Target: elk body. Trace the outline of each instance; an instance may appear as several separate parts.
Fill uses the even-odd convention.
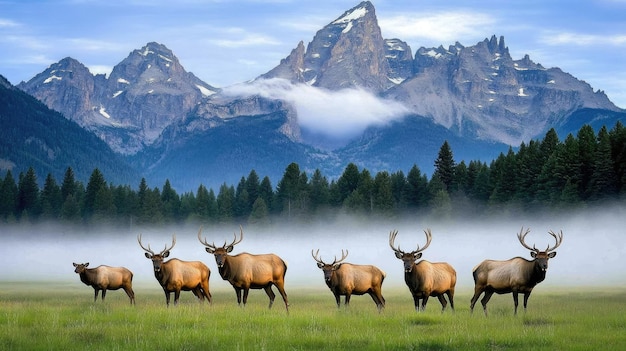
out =
[[[501,294],[512,293],[515,307],[515,314],[517,314],[518,302],[518,293],[524,294],[524,310],[526,311],[528,299],[534,287],[545,279],[549,258],[554,258],[557,252],[552,252],[561,244],[563,237],[562,230],[558,235],[551,231],[548,233],[556,239],[556,244],[552,247],[549,246],[545,251],[540,251],[534,245],[532,249],[524,240],[526,236],[530,231],[528,228],[524,233],[523,226],[518,236],[519,241],[523,247],[531,250],[532,261],[521,257],[516,257],[505,261],[487,260],[483,261],[473,269],[473,276],[475,284],[475,292],[471,300],[470,308],[472,312],[475,304],[479,297],[484,291],[484,296],[481,301],[485,315],[487,315],[487,304],[493,293]]]
[[[284,301],[288,313],[289,308],[288,299],[284,287],[284,279],[288,265],[278,256],[274,254],[263,254],[257,255],[246,253],[242,253],[232,256],[228,254],[232,252],[235,245],[241,242],[243,238],[243,231],[240,227],[240,237],[238,240],[235,232],[233,241],[230,245],[225,243],[222,247],[216,247],[215,244],[209,244],[206,239],[202,239],[201,234],[202,228],[199,229],[198,236],[199,241],[204,245],[207,252],[214,255],[219,273],[223,280],[227,280],[233,287],[236,293],[238,305],[242,304],[242,291],[243,293],[243,306],[247,303],[248,294],[250,289],[264,289],[269,298],[269,308],[271,308],[275,299],[275,294],[272,290],[272,285],[276,286]]]
[[[418,244],[417,250],[406,253],[393,245],[398,232],[394,231],[390,232],[389,239],[389,244],[398,259],[402,260],[404,265],[405,278],[405,282],[413,297],[416,311],[420,311],[420,299],[422,300],[421,307],[421,311],[425,310],[427,302],[429,297],[437,297],[442,306],[442,313],[448,304],[443,294],[447,295],[450,302],[451,309],[454,310],[454,296],[456,281],[456,271],[451,265],[445,262],[432,263],[426,260],[416,261],[421,258],[422,252],[431,244],[432,236],[430,229],[425,231],[427,240],[426,244],[421,249]]]
[[[146,251],[145,256],[152,261],[155,277],[163,289],[166,297],[166,303],[169,307],[171,293],[174,292],[174,304],[178,303],[179,297],[181,291],[192,291],[195,296],[201,301],[206,297],[210,304],[212,299],[209,289],[209,284],[210,270],[205,264],[199,261],[184,261],[174,258],[164,262],[164,259],[168,257],[171,249],[175,246],[176,240],[175,236],[173,236],[171,247],[166,248],[157,255],[151,250],[149,244],[146,249],[141,242],[141,233],[137,238],[139,244],[144,251]]]
[[[318,256],[319,250],[314,254],[312,249],[311,254],[317,263],[318,267],[323,271],[326,284],[334,295],[339,309],[340,305],[340,296],[345,296],[345,305],[348,306],[350,301],[351,295],[360,295],[369,294],[375,303],[380,313],[385,305],[385,300],[382,294],[382,284],[386,276],[385,272],[372,265],[357,265],[349,263],[342,263],[348,255],[348,251],[342,251],[342,258],[339,260],[335,259],[332,263],[325,263]]]
[[[101,296],[102,300],[104,301],[107,290],[114,290],[123,289],[129,297],[131,305],[135,303],[134,290],[133,292],[132,285],[133,273],[125,267],[113,267],[102,265],[95,268],[86,268],[89,266],[89,262],[80,264],[72,263],[75,268],[75,273],[79,274],[81,281],[85,284],[94,288],[94,303],[97,299],[99,291],[102,291]]]

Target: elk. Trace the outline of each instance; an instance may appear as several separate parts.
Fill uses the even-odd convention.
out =
[[[141,243],[141,233],[137,238],[139,245],[145,251],[145,256],[152,261],[155,277],[164,290],[167,306],[169,306],[171,293],[174,292],[174,304],[177,305],[181,291],[191,291],[202,302],[206,297],[210,304],[212,299],[209,287],[210,269],[203,263],[199,261],[184,261],[174,258],[164,262],[164,259],[168,257],[176,242],[176,236],[172,237],[172,245],[168,248],[166,244],[165,247],[159,254],[155,254],[151,249],[149,244],[147,248]]]
[[[340,296],[345,295],[345,307],[349,306],[351,295],[360,295],[369,294],[376,305],[379,312],[385,307],[385,300],[382,294],[382,284],[386,276],[385,272],[372,265],[357,265],[349,263],[342,263],[348,255],[348,251],[342,251],[342,258],[337,260],[336,255],[333,263],[325,263],[318,257],[319,249],[314,254],[312,249],[311,254],[318,266],[323,271],[326,284],[334,295],[339,309],[340,305]]]
[[[198,239],[204,245],[207,252],[214,255],[219,273],[223,280],[227,280],[234,288],[237,298],[237,303],[241,306],[243,290],[243,305],[246,305],[248,294],[250,289],[264,289],[269,298],[269,309],[274,303],[275,295],[272,289],[272,285],[275,285],[279,291],[284,301],[287,312],[289,311],[289,307],[287,295],[284,288],[284,279],[288,265],[278,256],[274,254],[263,254],[255,255],[244,252],[236,255],[229,255],[235,246],[243,240],[243,230],[240,225],[240,236],[238,240],[235,232],[233,242],[229,244],[224,243],[223,247],[218,247],[214,244],[209,244],[206,239],[201,238],[202,226],[198,233]]]
[[[89,266],[89,262],[85,263],[72,263],[75,268],[75,273],[79,274],[80,279],[85,285],[94,287],[94,302],[96,302],[100,290],[102,291],[101,295],[102,301],[104,301],[107,290],[114,290],[123,289],[129,297],[131,305],[135,303],[134,290],[133,292],[132,285],[133,273],[125,267],[112,267],[104,265],[101,265],[95,268],[86,268]]]
[[[405,276],[405,282],[413,297],[416,311],[420,312],[420,299],[422,300],[421,309],[424,312],[429,297],[437,297],[442,306],[442,313],[446,310],[447,304],[444,294],[448,296],[451,308],[454,312],[454,296],[456,281],[456,271],[451,265],[445,262],[440,262],[432,263],[426,260],[416,261],[421,258],[422,252],[431,245],[432,237],[430,229],[424,231],[427,240],[425,245],[421,249],[418,245],[416,250],[407,253],[394,246],[394,244],[398,231],[396,230],[390,232],[389,239],[389,244],[398,259],[403,260]]]
[[[556,256],[556,252],[552,252],[562,244],[563,235],[562,231],[557,234],[552,231],[547,232],[555,239],[556,243],[553,247],[548,246],[545,251],[541,251],[534,246],[532,248],[525,243],[525,238],[530,231],[530,229],[525,230],[523,227],[517,235],[519,241],[524,248],[531,250],[530,255],[535,259],[531,261],[521,257],[517,257],[504,261],[490,260],[486,260],[482,262],[473,269],[473,277],[475,284],[475,292],[471,300],[470,308],[472,312],[475,304],[481,294],[484,292],[484,296],[481,300],[485,316],[487,313],[487,304],[493,293],[501,294],[512,293],[515,308],[514,313],[516,316],[518,305],[518,293],[524,294],[524,311],[526,311],[528,299],[534,287],[545,279],[549,259]]]

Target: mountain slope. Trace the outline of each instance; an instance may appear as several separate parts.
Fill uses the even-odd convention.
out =
[[[15,179],[20,172],[25,172],[29,167],[33,167],[42,182],[50,172],[60,185],[67,167],[72,167],[76,178],[86,184],[94,168],[99,168],[109,182],[116,184],[129,184],[137,182],[139,174],[118,155],[113,152],[103,141],[74,122],[67,119],[59,113],[51,110],[35,98],[12,86],[0,75],[0,95],[0,170],[4,172],[9,169],[13,172]]]

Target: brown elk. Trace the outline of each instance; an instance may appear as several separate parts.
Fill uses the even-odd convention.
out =
[[[152,261],[155,277],[163,289],[166,297],[166,303],[169,307],[171,292],[174,292],[174,304],[177,305],[181,291],[191,291],[201,302],[206,298],[211,303],[212,299],[209,287],[210,270],[205,264],[199,261],[184,261],[174,258],[164,262],[164,259],[168,257],[176,242],[175,236],[173,236],[171,248],[166,246],[159,254],[155,254],[149,247],[144,247],[141,241],[141,233],[137,238],[139,244],[142,249],[146,251],[145,256]]]
[[[287,295],[284,288],[284,278],[287,270],[287,266],[281,258],[274,254],[263,254],[257,255],[246,253],[241,253],[232,256],[228,254],[233,250],[234,246],[243,240],[243,231],[240,226],[240,237],[238,240],[235,232],[233,242],[229,244],[224,243],[223,247],[216,247],[215,244],[209,244],[206,239],[203,240],[201,236],[202,228],[198,231],[198,239],[204,245],[207,252],[214,255],[219,273],[223,280],[227,280],[233,287],[236,293],[238,305],[241,305],[243,292],[243,305],[246,305],[248,294],[250,289],[264,289],[269,298],[269,309],[274,303],[275,295],[272,289],[272,285],[275,285],[279,291],[284,301],[288,313],[289,307]]]
[[[129,297],[131,305],[135,303],[134,290],[133,292],[132,285],[133,273],[125,267],[111,267],[104,265],[99,266],[95,268],[86,268],[89,266],[89,262],[80,264],[72,263],[75,268],[75,273],[79,274],[81,281],[85,284],[94,288],[94,303],[97,299],[99,291],[102,291],[101,295],[102,301],[104,301],[107,290],[114,290],[123,289]]]
[[[318,257],[319,248],[314,255],[312,249],[311,254],[317,263],[318,267],[323,271],[326,284],[334,295],[339,309],[340,305],[340,296],[345,295],[345,305],[348,306],[350,301],[351,295],[360,295],[369,294],[375,303],[380,313],[385,305],[385,300],[382,294],[382,284],[386,276],[385,272],[372,265],[357,265],[349,263],[342,263],[348,255],[348,251],[342,251],[342,258],[337,260],[336,255],[333,263],[325,263]]]
[[[532,248],[525,243],[525,237],[530,232],[530,228],[524,231],[523,226],[518,236],[519,241],[524,248],[531,250],[531,257],[535,259],[531,261],[521,257],[516,257],[505,261],[487,260],[482,262],[473,269],[473,276],[475,283],[475,292],[471,300],[470,308],[472,312],[475,304],[481,294],[484,292],[484,296],[481,301],[485,315],[487,315],[487,304],[493,293],[501,294],[512,293],[515,307],[515,314],[517,314],[518,302],[518,293],[524,294],[524,311],[526,311],[528,299],[534,287],[545,279],[549,259],[556,256],[556,252],[552,252],[562,243],[563,235],[562,231],[558,234],[551,231],[547,232],[556,240],[556,244],[552,247],[548,246],[545,251],[541,251],[534,246]]]
[[[416,250],[407,253],[393,246],[398,233],[397,229],[389,233],[389,244],[398,259],[402,260],[404,265],[405,281],[413,297],[416,311],[420,310],[419,300],[422,299],[421,310],[424,311],[429,297],[437,297],[442,306],[442,312],[446,309],[447,303],[444,294],[448,296],[451,308],[454,312],[454,296],[456,281],[456,272],[452,266],[445,262],[440,262],[432,263],[426,260],[416,261],[422,257],[422,251],[428,248],[432,240],[432,235],[430,229],[425,230],[427,242],[421,249],[418,245]]]

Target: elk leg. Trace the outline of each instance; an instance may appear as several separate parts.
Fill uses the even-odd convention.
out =
[[[269,298],[270,302],[269,303],[270,310],[274,302],[275,296],[271,288],[271,284],[268,284],[264,289]]]
[[[176,290],[175,292],[174,290],[174,305],[177,305],[180,295],[180,290]]]
[[[241,305],[241,295],[242,289],[237,287],[234,287],[236,293],[237,299],[238,306],[239,305]]]
[[[288,305],[289,307],[287,295],[285,291],[284,286],[281,282],[275,284],[284,301],[287,310],[288,312]]]
[[[135,304],[134,303],[134,290],[133,292],[132,288],[126,287],[124,287],[124,290],[128,296],[130,300],[131,305]]]
[[[106,291],[107,291],[106,289],[102,289],[101,298],[103,302],[105,299]]]
[[[531,293],[529,292],[524,294],[524,312],[526,312],[527,306],[527,302],[529,298]]]
[[[425,311],[426,305],[429,297],[430,296],[426,294],[423,296],[422,303],[422,311]]]
[[[454,291],[452,290],[448,290],[446,293],[450,302],[451,308],[451,309],[454,313],[454,300],[453,302]]]
[[[98,288],[94,288],[94,304],[97,300],[98,294],[99,291]]]
[[[518,303],[518,292],[516,291],[514,291],[512,292],[514,304],[514,315],[517,315]]]
[[[244,307],[246,305],[249,291],[249,288],[244,288],[243,291],[243,303]]]
[[[475,286],[475,292],[471,300],[470,306],[470,310],[472,314],[475,304],[484,290],[480,287],[479,286]]]
[[[208,279],[207,280],[201,283],[203,292],[209,303],[212,304],[212,298],[211,294],[209,290]]]
[[[337,307],[340,308],[340,296],[339,294],[334,292],[334,294],[336,301]]]
[[[420,298],[417,294],[413,294],[413,296],[415,309],[418,313],[420,310],[420,306],[419,302]]]
[[[345,306],[348,307],[349,305],[350,300],[351,296],[350,292],[349,294],[348,292],[345,296]]]
[[[166,304],[169,308],[170,300],[170,292],[168,292],[168,291],[164,289],[164,291],[166,299]]]
[[[487,304],[494,292],[490,290],[486,290],[485,293],[484,297],[481,300],[481,304],[482,304],[485,316],[487,315]]]
[[[442,295],[438,295],[437,297],[439,301],[442,306],[442,308],[441,312],[443,313],[445,311],[447,304],[447,302],[444,296]]]

